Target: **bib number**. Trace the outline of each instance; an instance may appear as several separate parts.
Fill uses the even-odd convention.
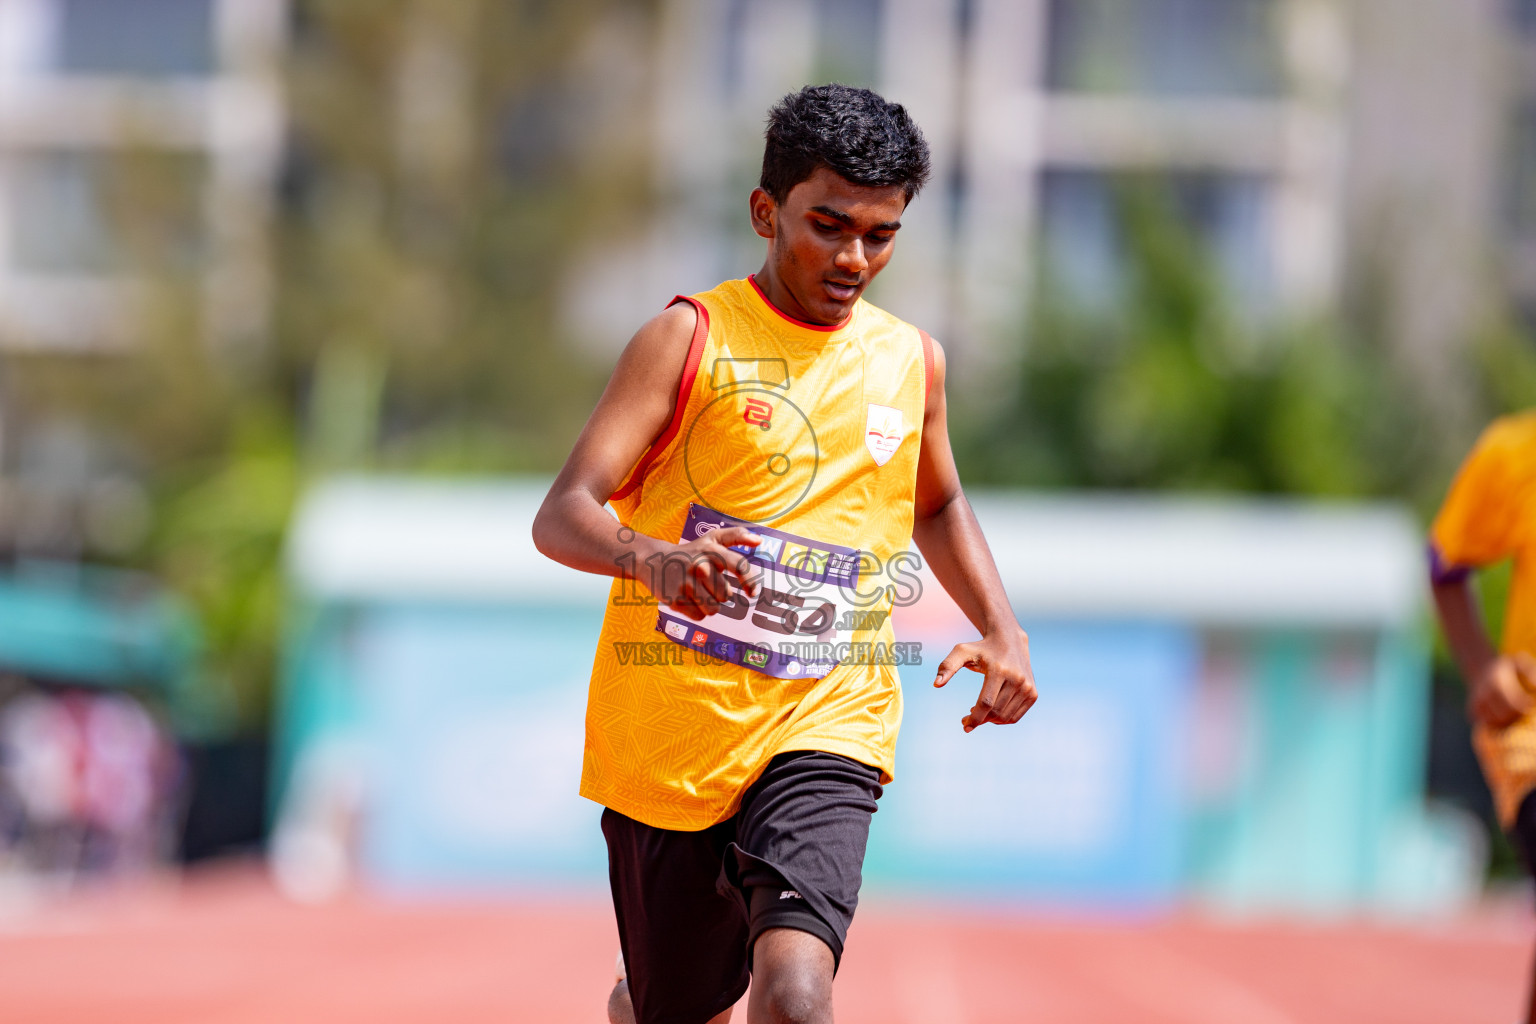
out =
[[[744,525],[763,539],[756,549],[745,546],[731,548],[747,557],[761,582],[755,598],[748,596],[738,579],[726,577],[732,596],[716,612],[698,623],[661,608],[656,628],[676,643],[777,678],[821,678],[839,663],[834,655],[839,637],[839,626],[852,606],[848,599],[857,591],[860,561],[858,550],[802,537],[737,519],[693,503],[680,538],[685,543],[726,527]]]

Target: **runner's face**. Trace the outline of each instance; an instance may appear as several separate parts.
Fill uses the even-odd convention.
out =
[[[754,190],[750,202],[754,230],[769,241],[768,257],[757,280],[772,303],[787,315],[812,323],[830,325],[844,321],[862,292],[892,257],[899,219],[907,203],[902,186],[870,187],[855,185],[825,167],[818,167],[809,178],[793,187],[781,205],[760,189]]]

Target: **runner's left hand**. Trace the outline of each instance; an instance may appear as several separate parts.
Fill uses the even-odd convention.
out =
[[[982,723],[1011,724],[1018,722],[1038,699],[1030,662],[1027,634],[1016,626],[999,634],[990,634],[980,640],[956,645],[939,665],[934,687],[943,687],[962,666],[984,674],[984,681],[976,704],[961,722],[967,734]]]

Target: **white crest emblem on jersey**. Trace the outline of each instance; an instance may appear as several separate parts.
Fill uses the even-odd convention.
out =
[[[903,440],[905,429],[903,414],[899,409],[873,404],[869,404],[866,428],[866,444],[877,466],[883,466],[889,461]]]

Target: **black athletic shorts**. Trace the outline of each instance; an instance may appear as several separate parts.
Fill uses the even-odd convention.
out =
[[[1516,819],[1510,831],[1510,837],[1516,849],[1521,855],[1529,873],[1536,879],[1536,790],[1525,796],[1519,806]]]
[[[882,790],[878,770],[837,754],[808,751],[780,753],[746,792],[737,815],[705,830],[690,832],[654,828],[606,808],[601,821],[609,852],[610,880],[621,945],[638,1024],[702,1024],[738,1001],[748,987],[752,945],[764,930],[791,927],[821,937],[839,961],[858,898],[869,823]]]

